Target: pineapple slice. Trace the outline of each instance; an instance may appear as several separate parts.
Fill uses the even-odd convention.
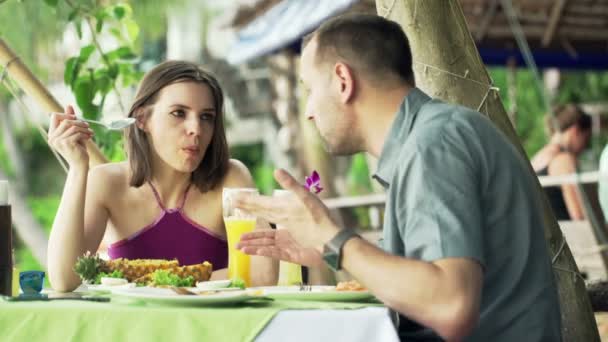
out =
[[[209,280],[212,272],[212,265],[206,261],[200,264],[172,267],[165,269],[168,271],[182,278],[185,278],[191,275],[194,279],[195,283]],[[150,285],[153,283],[153,276],[154,270],[153,272],[148,273],[141,277],[134,279],[134,283]]]
[[[121,258],[117,259],[104,261],[100,268],[100,271],[108,273],[116,270],[120,270],[128,281],[131,282],[147,274],[159,269],[170,269],[179,267],[179,264],[177,260],[147,259],[137,259],[131,260]]]
[[[90,283],[94,282],[97,275],[101,272],[110,274],[114,271],[121,271],[125,279],[130,282],[134,282],[148,284],[152,283],[152,273],[157,270],[167,270],[183,278],[188,276],[192,276],[196,282],[205,281],[210,278],[212,270],[212,265],[208,262],[180,267],[178,260],[150,259],[135,259],[131,260],[122,258],[111,260],[101,260],[97,254],[93,255],[88,251],[84,256],[79,257],[74,268],[75,271],[85,283]]]

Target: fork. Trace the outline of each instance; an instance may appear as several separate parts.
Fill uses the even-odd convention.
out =
[[[312,285],[306,285],[302,283],[301,282],[299,290],[304,292],[308,292],[312,291]]]
[[[182,295],[197,295],[197,294],[182,287],[170,286],[169,288],[175,292],[176,293]]]

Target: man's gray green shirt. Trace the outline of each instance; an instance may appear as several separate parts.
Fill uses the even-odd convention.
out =
[[[540,195],[536,190],[535,180],[527,162],[505,136],[489,119],[479,113],[463,107],[447,104],[431,98],[415,87],[409,93],[399,108],[381,153],[375,178],[386,188],[387,193],[382,248],[392,254],[430,262],[446,258],[469,258],[478,262],[484,270],[479,323],[466,341],[560,341],[560,315],[558,297],[543,230],[543,212],[540,206]],[[428,330],[416,331],[419,326],[402,318],[400,334],[403,339],[428,338]]]

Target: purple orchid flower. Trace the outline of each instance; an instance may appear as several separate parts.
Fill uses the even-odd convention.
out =
[[[323,189],[321,186],[319,173],[315,170],[314,169],[310,176],[305,177],[305,182],[306,182],[305,186],[309,191],[313,191],[316,194],[320,193]]]

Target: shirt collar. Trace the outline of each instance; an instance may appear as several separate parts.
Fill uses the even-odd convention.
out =
[[[398,155],[401,150],[408,135],[411,130],[414,120],[420,108],[432,98],[417,88],[412,88],[401,104],[395,116],[394,120],[384,143],[378,162],[377,170],[373,177],[386,189],[389,185],[389,181],[392,177],[397,160]]]

